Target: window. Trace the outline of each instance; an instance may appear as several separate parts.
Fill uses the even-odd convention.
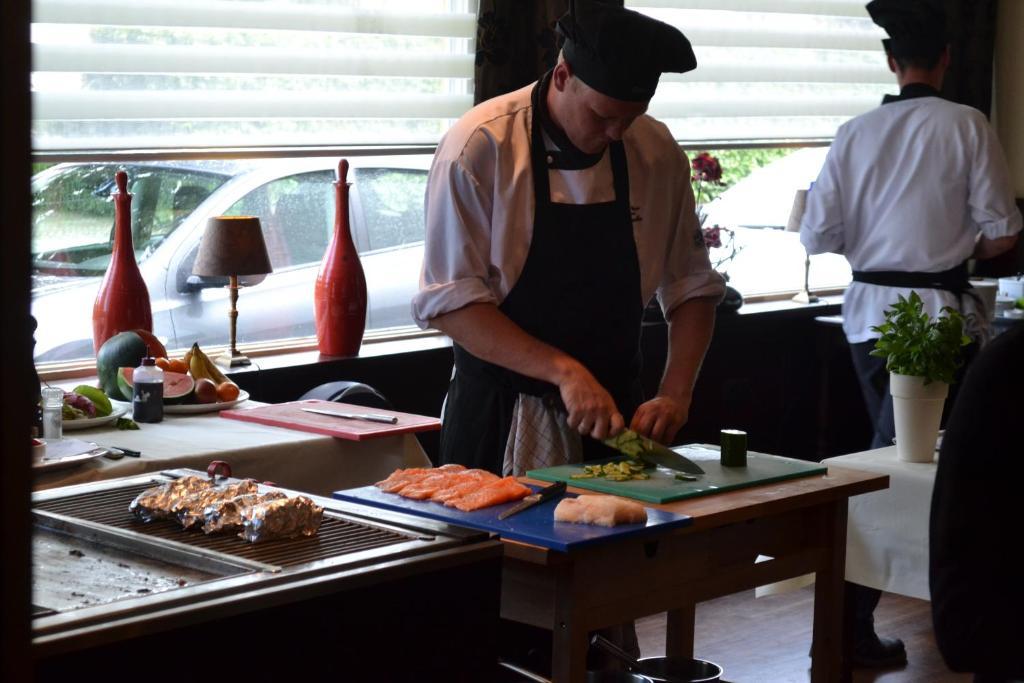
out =
[[[841,123],[878,105],[883,95],[896,89],[880,43],[885,34],[869,19],[862,0],[626,0],[626,6],[679,27],[693,44],[699,67],[688,74],[664,74],[648,111],[666,123],[690,154],[709,150],[720,159],[728,185],[714,189],[701,200],[708,226],[716,224],[735,230],[735,256],[718,266],[729,274],[730,284],[747,297],[801,289],[805,255],[797,234],[784,232],[796,190],[808,188],[819,172],[830,140]],[[829,254],[811,257],[810,288],[842,287],[850,282],[850,268],[843,257]],[[720,260],[733,249],[726,246],[711,249],[712,261]],[[820,145],[796,149],[796,145]]]
[[[869,19],[862,0],[627,0],[626,6],[679,27],[690,40],[700,66],[688,74],[664,74],[649,110],[652,115],[664,121],[687,147],[706,146],[721,142],[734,143],[830,140],[839,124],[878,105],[883,94],[894,89],[880,41],[885,34]]]
[[[210,216],[252,214],[261,218],[274,273],[250,280],[241,297],[260,302],[240,307],[238,337],[241,344],[314,335],[312,290],[318,268],[334,229],[335,173],[339,157],[349,158],[351,228],[361,253],[369,291],[368,331],[411,324],[410,301],[417,285],[423,245],[422,202],[430,149],[453,121],[471,107],[476,0],[186,0],[138,3],[116,0],[38,0],[33,11],[33,148],[38,161],[63,162],[35,176],[33,315],[38,319],[36,362],[66,361],[91,358],[91,308],[112,247],[114,172],[123,167],[129,174],[136,256],[151,295],[155,332],[170,349],[227,343],[227,294],[216,280],[198,282],[190,276],[205,222]],[[365,156],[384,146],[404,155]]]
[[[436,143],[449,124],[472,106],[474,14],[468,0],[280,0],[272,3],[249,0],[180,0],[176,2],[132,2],[128,0],[40,0],[33,5],[33,146],[36,151],[234,149]]]
[[[334,174],[329,170],[290,176],[264,184],[241,198],[226,211],[224,215],[247,215],[264,217],[261,223],[272,266],[276,272],[290,267],[321,263],[333,229],[334,192],[333,188]]]
[[[373,169],[361,169],[356,171],[360,208],[366,227],[366,247],[368,251],[412,245],[424,241],[425,230],[423,205],[426,188],[426,173],[421,170]]]
[[[796,191],[808,188],[818,175],[828,150],[827,146],[800,148],[771,148],[711,150],[722,166],[725,185],[701,191],[705,227],[720,225],[733,231],[732,243],[727,235],[722,246],[710,248],[709,253],[718,270],[729,275],[729,284],[747,297],[797,291],[802,289],[806,254],[796,232],[786,232]],[[831,289],[845,287],[851,280],[851,271],[846,259],[834,253],[811,256],[810,289]]]
[[[239,338],[244,342],[262,342],[315,335],[312,287],[334,229],[336,161],[335,157],[237,161],[139,162],[125,167],[130,179],[134,241],[140,269],[149,291],[155,332],[169,349],[183,349],[198,341],[203,346],[222,344],[227,340],[229,299],[221,281],[192,279],[192,269],[207,219],[219,215],[259,215],[274,272],[265,277],[243,278],[244,298],[259,305],[242,306],[238,324]],[[91,310],[99,284],[110,258],[113,220],[109,190],[117,165],[60,164],[37,176],[35,241],[40,247],[35,256],[33,313],[38,319],[36,358],[38,362],[84,359],[92,355]],[[412,325],[410,303],[417,288],[423,249],[423,196],[430,155],[351,157],[350,226],[360,253],[369,293],[367,330]],[[180,212],[176,217],[172,210],[177,199]]]

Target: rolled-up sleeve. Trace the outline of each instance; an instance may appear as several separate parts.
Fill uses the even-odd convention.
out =
[[[428,176],[425,200],[425,250],[419,290],[412,300],[412,314],[417,325],[424,329],[430,326],[431,319],[473,303],[498,303],[493,284],[488,280],[491,270],[488,256],[491,250],[491,209],[492,195],[463,164],[461,155],[447,159],[440,148]]]
[[[1022,216],[1015,203],[1015,196],[1006,160],[994,131],[979,111],[972,121],[975,127],[978,144],[970,171],[968,204],[971,219],[985,238],[994,239],[1010,236],[1021,232]]]
[[[725,282],[723,277],[712,268],[700,225],[697,219],[694,195],[690,184],[689,161],[682,154],[682,165],[673,176],[677,179],[673,193],[679,199],[674,228],[667,246],[662,278],[657,290],[657,297],[665,317],[669,317],[675,308],[686,301],[697,298],[708,298],[719,302],[725,294]]]
[[[801,223],[799,236],[801,242],[810,254],[832,253],[843,254],[845,246],[842,200],[837,181],[838,177],[835,151],[841,144],[838,134],[827,156],[821,172],[808,193],[805,211]]]

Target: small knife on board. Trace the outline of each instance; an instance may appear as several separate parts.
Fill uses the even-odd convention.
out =
[[[603,440],[604,444],[620,452],[632,459],[639,459],[647,463],[660,466],[694,475],[700,475],[705,473],[703,469],[691,460],[660,444],[631,430],[627,429],[616,436]]]
[[[301,408],[302,411],[316,414],[336,417],[346,419],[362,420],[390,424],[397,424],[398,418],[394,416],[372,413],[353,413],[311,408]]]
[[[498,515],[498,520],[503,520],[511,516],[558,496],[562,495],[567,490],[567,483],[563,481],[552,484],[542,489],[538,492],[527,496],[514,506],[504,511]]]

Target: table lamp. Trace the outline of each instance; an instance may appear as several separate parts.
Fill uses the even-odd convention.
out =
[[[228,356],[216,359],[222,364],[231,367],[250,365],[250,360],[236,349],[237,306],[239,285],[237,277],[245,275],[264,275],[273,271],[271,266],[259,219],[252,216],[217,216],[209,219],[201,241],[192,273],[201,276],[225,276],[229,277],[230,309],[230,347]]]
[[[806,205],[807,190],[800,190],[796,191],[789,219],[786,227],[786,231],[791,232],[799,232]],[[799,303],[807,304],[819,302],[819,298],[809,292],[809,272],[810,262],[809,253],[805,250],[805,263],[803,289],[795,295],[792,300]]]

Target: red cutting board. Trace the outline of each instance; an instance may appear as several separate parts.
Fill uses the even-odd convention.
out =
[[[350,440],[359,441],[379,437],[426,431],[440,430],[441,422],[438,418],[315,399],[310,399],[245,409],[224,410],[219,413],[221,417],[308,432]],[[339,418],[301,411],[305,407],[341,412],[386,414],[398,417],[398,422],[392,425],[363,420]]]

